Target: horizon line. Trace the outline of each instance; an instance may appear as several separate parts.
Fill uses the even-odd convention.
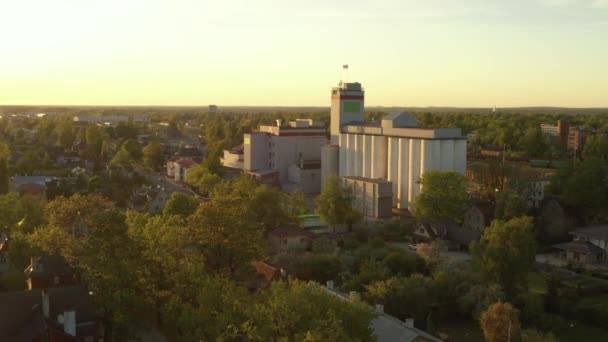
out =
[[[331,108],[331,106],[307,105],[227,105],[225,106],[216,104],[198,105],[173,105],[175,104],[163,105],[156,104],[150,105],[140,104],[134,105],[112,104],[105,104],[101,105],[93,104],[0,104],[0,108],[5,107],[128,107],[137,108],[148,107],[171,108],[203,108],[211,105],[215,105],[219,108],[262,108],[266,107],[271,108],[316,108],[320,109]],[[603,109],[608,110],[608,106],[566,106],[544,105],[508,106],[501,107],[497,106],[456,106],[442,105],[436,106],[432,105],[428,106],[407,106],[397,105],[393,106],[379,105],[366,105],[365,108],[402,108],[423,109],[427,108],[448,109],[486,109],[490,110],[509,109],[537,109],[541,108],[546,109],[588,109],[599,110]]]

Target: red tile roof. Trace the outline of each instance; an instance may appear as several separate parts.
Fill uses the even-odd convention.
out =
[[[29,183],[28,183],[20,185],[16,190],[20,193],[25,193],[33,195],[37,195],[42,194],[46,191],[46,186],[40,185],[41,184]]]
[[[257,261],[253,261],[251,264],[255,269],[257,273],[263,276],[266,281],[271,281],[278,275],[279,269],[271,265],[264,262]]]

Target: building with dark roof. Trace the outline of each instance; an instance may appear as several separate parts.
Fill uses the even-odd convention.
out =
[[[276,228],[269,232],[268,239],[273,248],[276,252],[288,254],[302,252],[310,249],[315,236],[314,234],[303,229],[296,227],[286,226],[288,227],[282,227]]]
[[[552,247],[562,250],[562,257],[571,262],[579,264],[590,264],[603,263],[608,260],[608,225],[593,225],[574,230],[570,234],[574,236],[574,240],[570,242],[555,245]]]
[[[75,285],[79,284],[79,279],[77,275],[62,256],[58,255],[49,255],[51,256],[32,257],[30,265],[24,272],[27,283],[30,290],[35,289]]]
[[[51,288],[46,290],[16,291],[0,294],[0,341],[22,342],[37,341],[97,341],[99,327],[92,298],[86,289],[80,286]]]
[[[376,315],[370,323],[370,327],[374,336],[378,342],[441,342],[442,340],[433,336],[432,335],[414,327],[414,323],[412,319],[405,320],[405,322],[385,313],[382,305],[375,306]],[[334,288],[333,281],[329,281],[328,286],[323,288],[328,294],[336,296],[340,299],[346,301],[350,301],[354,298],[358,297],[356,293],[352,293],[348,295],[341,292]]]

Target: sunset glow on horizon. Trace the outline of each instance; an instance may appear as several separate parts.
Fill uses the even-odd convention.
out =
[[[350,64],[348,80],[361,82],[366,89],[366,106],[439,106],[482,107],[541,106],[608,107],[608,0],[445,0],[415,1],[411,0],[351,1],[298,1],[260,0],[252,1],[140,0],[0,1],[0,105],[18,104],[31,105],[224,105],[329,106],[329,89],[340,81],[342,64]]]

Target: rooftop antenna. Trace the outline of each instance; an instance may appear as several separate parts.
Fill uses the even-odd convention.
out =
[[[349,66],[348,64],[344,64],[342,67],[342,75],[340,83],[343,84],[347,83],[348,74],[348,70]]]

